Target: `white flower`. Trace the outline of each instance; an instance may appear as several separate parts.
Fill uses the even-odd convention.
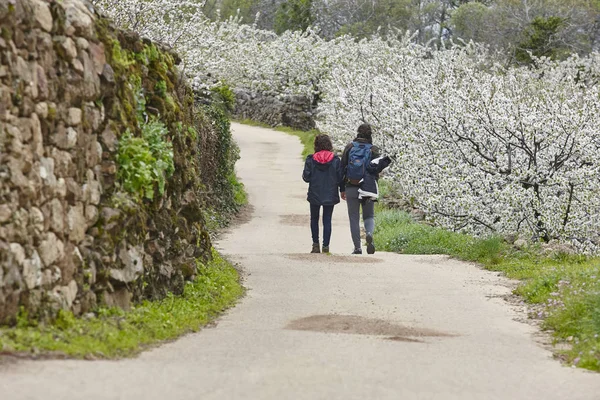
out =
[[[599,252],[595,242],[600,231],[600,95],[598,81],[600,74],[600,54],[593,54],[585,58],[574,56],[560,63],[545,59],[537,60],[537,68],[506,68],[482,47],[474,44],[438,50],[414,44],[408,34],[359,40],[346,36],[326,42],[313,32],[287,32],[279,36],[233,19],[222,22],[211,22],[201,14],[201,4],[191,1],[159,0],[97,0],[96,4],[112,16],[117,23],[152,39],[172,46],[184,60],[182,68],[200,90],[220,81],[237,88],[316,97],[320,99],[318,128],[332,136],[336,145],[342,147],[353,138],[360,121],[367,121],[375,127],[375,141],[396,159],[388,176],[438,224],[448,228],[480,235],[517,233],[525,237],[571,241],[581,252]]]

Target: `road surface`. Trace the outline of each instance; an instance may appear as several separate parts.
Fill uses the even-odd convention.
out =
[[[134,359],[115,361],[23,361],[0,366],[0,400],[38,399],[143,399],[147,400],[250,399],[461,399],[492,400],[541,399],[600,400],[600,375],[563,366],[536,339],[537,329],[523,321],[525,314],[502,298],[510,292],[511,283],[497,274],[440,256],[414,256],[380,253],[370,256],[349,256],[352,247],[344,203],[335,208],[331,256],[307,254],[311,247],[306,186],[300,178],[303,165],[300,142],[294,137],[270,130],[233,124],[235,137],[242,150],[237,172],[245,184],[253,210],[250,221],[232,230],[216,246],[244,269],[247,296],[212,327],[151,350]]]

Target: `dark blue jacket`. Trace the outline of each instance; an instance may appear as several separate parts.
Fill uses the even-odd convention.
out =
[[[341,166],[341,159],[329,151],[322,151],[315,154],[307,156],[302,177],[305,182],[309,183],[307,199],[312,205],[323,205],[328,206],[338,204],[340,201],[339,192],[345,191],[344,180],[344,172]]]
[[[360,183],[359,190],[359,199],[369,198],[374,201],[377,201],[379,194],[377,181],[380,173],[392,163],[391,157],[386,156],[384,157],[379,157],[372,160],[367,166],[365,174]]]

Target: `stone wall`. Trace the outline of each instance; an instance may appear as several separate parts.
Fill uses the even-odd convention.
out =
[[[311,102],[308,98],[301,96],[281,96],[276,93],[255,93],[239,89],[235,89],[236,103],[234,115],[237,119],[249,119],[267,124],[271,126],[287,126],[301,130],[310,130],[315,128],[315,111]]]
[[[195,108],[193,95],[174,67],[178,57],[131,33],[118,31],[106,20],[97,15],[90,4],[81,0],[0,0],[0,323],[12,323],[22,307],[32,319],[51,319],[61,308],[79,315],[94,309],[99,304],[127,308],[132,301],[166,296],[167,292],[182,293],[185,279],[192,279],[196,272],[196,262],[209,259],[211,243],[202,218],[202,209],[215,178],[219,161],[214,155],[223,153],[213,115]],[[120,135],[127,131],[140,136],[139,106],[145,104],[145,112],[167,125],[174,150],[175,172],[167,182],[164,194],[149,200],[124,191],[119,182],[117,152]],[[137,97],[140,91],[145,95],[143,104]]]

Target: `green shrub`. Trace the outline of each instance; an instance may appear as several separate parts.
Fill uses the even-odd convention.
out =
[[[217,105],[227,112],[233,112],[235,105],[235,94],[227,84],[221,83],[220,85],[212,88],[211,90],[213,94],[213,104]]]
[[[161,97],[164,98],[166,97],[167,91],[167,85],[165,81],[164,80],[160,80],[155,84],[155,88],[154,89],[156,94]]]
[[[155,192],[155,185],[159,186],[158,191],[161,196],[164,192],[166,181],[174,172],[174,165],[172,144],[167,140],[168,130],[162,122],[152,119],[150,122],[142,125],[142,137],[133,137],[129,130],[125,132],[119,141],[117,160],[119,165],[118,178],[123,188],[130,193],[138,197],[153,199]]]

